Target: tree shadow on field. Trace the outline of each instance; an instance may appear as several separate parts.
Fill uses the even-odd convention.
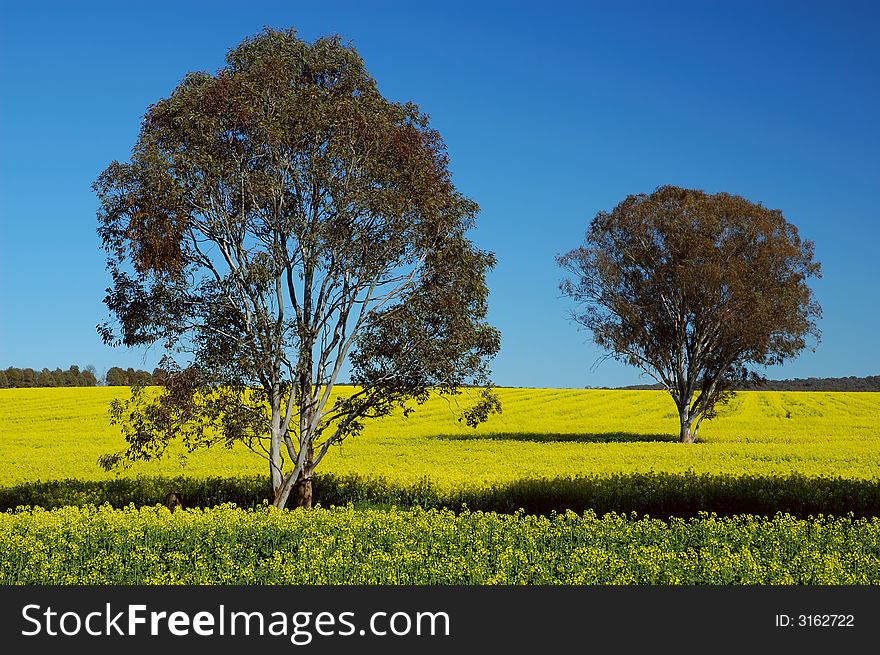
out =
[[[605,433],[488,433],[484,434],[470,433],[443,434],[433,435],[427,438],[448,441],[512,441],[546,443],[626,443],[649,442],[678,442],[677,436],[670,434],[643,434],[627,432],[607,432]]]

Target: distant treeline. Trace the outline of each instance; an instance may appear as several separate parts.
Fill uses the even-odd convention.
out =
[[[142,370],[136,370],[132,368],[124,369],[117,367],[110,368],[105,375],[99,378],[93,366],[89,366],[82,370],[76,365],[71,365],[65,372],[60,369],[50,370],[44,367],[40,372],[30,368],[20,368],[10,367],[4,370],[0,370],[0,388],[70,387],[90,387],[99,385],[114,386],[126,386],[136,383],[147,385],[157,383],[161,372],[158,368],[152,373]]]
[[[112,367],[99,379],[93,366],[88,366],[82,370],[76,365],[71,365],[65,372],[60,369],[50,370],[44,367],[40,372],[30,368],[19,368],[11,367],[0,371],[0,388],[69,387],[112,386],[129,386],[135,383],[142,385],[160,384],[164,374],[162,370],[157,368],[152,373],[140,369]],[[742,388],[741,390],[801,391],[848,391],[852,392],[869,391],[873,392],[880,391],[880,376],[855,377],[855,376],[835,378],[816,378],[776,380],[769,380],[763,383]],[[616,388],[627,390],[658,390],[663,388],[658,384],[651,385],[634,385]]]
[[[874,376],[860,377],[851,376],[835,378],[812,378],[801,379],[769,380],[763,383],[743,387],[739,390],[801,391],[824,391],[873,392],[880,391],[880,376]],[[652,389],[663,389],[658,383],[651,385],[634,385],[619,388],[629,390]]]

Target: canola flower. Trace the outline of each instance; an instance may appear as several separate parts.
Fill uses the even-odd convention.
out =
[[[820,517],[800,520],[781,513],[770,519],[744,515],[726,518],[711,515],[666,521],[622,515],[568,512],[546,516],[439,510],[356,510],[351,507],[280,512],[266,506],[247,511],[228,504],[205,510],[170,510],[159,506],[116,510],[107,506],[51,510],[24,508],[0,514],[0,584],[393,584],[416,585],[657,584],[769,585],[784,584],[880,584],[880,518]]]
[[[459,423],[448,399],[432,398],[407,418],[397,414],[368,424],[363,434],[330,453],[317,472],[324,474],[383,478],[396,485],[412,485],[426,478],[442,490],[510,484],[522,479],[563,478],[581,475],[606,476],[623,473],[681,473],[768,476],[806,475],[868,480],[880,479],[880,393],[742,391],[715,421],[703,423],[698,444],[688,448],[674,442],[678,419],[667,393],[656,391],[529,389],[499,389],[503,412],[474,430]],[[108,402],[129,392],[126,388],[0,389],[0,488],[43,479],[113,480],[115,476],[102,471],[96,461],[101,454],[120,450],[124,445],[118,430],[109,424]],[[122,476],[217,476],[266,475],[264,461],[243,448],[216,448],[189,455],[184,469],[175,448],[164,461],[135,466]]]

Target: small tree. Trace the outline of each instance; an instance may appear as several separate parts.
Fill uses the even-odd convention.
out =
[[[97,385],[97,380],[93,366],[90,366],[81,372],[80,377],[80,382],[81,386],[85,386],[89,387]]]
[[[114,367],[109,368],[105,375],[105,384],[108,386],[125,386],[129,383],[127,375],[123,369],[114,366]]]
[[[64,387],[74,387],[79,386],[80,376],[80,370],[78,365],[72,364],[68,370],[64,371],[62,378]]]
[[[166,373],[161,367],[155,367],[151,374],[151,383],[158,386],[162,386],[166,384],[167,378]]]
[[[163,385],[158,393],[135,385],[131,400],[114,404],[113,417],[124,429],[128,450],[102,459],[103,465],[160,456],[171,439],[181,437],[190,449],[215,443],[243,443],[268,461],[276,506],[312,504],[312,473],[334,444],[360,432],[366,419],[382,416],[412,400],[423,403],[432,389],[455,395],[464,384],[488,385],[486,362],[499,348],[499,333],[487,324],[485,273],[495,260],[465,238],[479,208],[452,186],[443,141],[414,103],[400,104],[383,99],[354,49],[331,37],[305,44],[291,31],[266,31],[229,52],[226,66],[215,74],[190,73],[171,95],[148,109],[130,163],[112,163],[94,185],[101,201],[100,230],[114,284],[105,301],[118,324],[101,327],[105,341],[130,345],[160,343],[168,353],[155,380]],[[499,406],[486,385],[479,402],[461,417],[474,425]],[[345,371],[355,386],[341,391],[336,385]]]
[[[13,367],[6,368],[7,381],[8,387],[13,388],[18,388],[22,387],[23,380],[22,371],[21,369]]]
[[[727,193],[712,194],[664,185],[651,194],[629,196],[610,212],[600,212],[589,225],[585,244],[557,259],[572,276],[561,283],[562,293],[580,303],[583,310],[573,316],[613,358],[642,369],[671,394],[679,412],[681,442],[693,443],[702,420],[714,417],[719,404],[727,401],[737,386],[761,377],[751,367],[779,364],[804,349],[808,336],[820,337],[815,322],[821,313],[806,280],[820,275],[820,265],[813,261],[813,243],[799,239],[798,230],[784,219],[782,213]]]

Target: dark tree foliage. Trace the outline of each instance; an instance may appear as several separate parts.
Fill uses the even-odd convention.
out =
[[[154,384],[159,384],[159,382],[154,380],[154,375],[141,369],[136,370],[130,367],[126,370],[119,367],[112,367],[105,373],[105,382],[106,386],[148,386]]]
[[[311,504],[311,473],[333,445],[361,431],[364,421],[426,399],[431,389],[456,396],[467,383],[486,388],[476,406],[462,414],[473,425],[498,408],[489,388],[487,361],[499,348],[499,333],[487,323],[485,272],[495,263],[492,254],[476,249],[466,236],[479,208],[453,188],[443,141],[416,105],[391,102],[382,97],[356,51],[333,36],[306,43],[291,31],[267,31],[229,51],[226,66],[215,74],[191,73],[169,96],[149,107],[129,163],[112,162],[94,185],[100,199],[99,228],[114,283],[105,300],[115,321],[100,328],[107,343],[155,344],[165,350],[158,394],[135,385],[130,401],[117,403],[113,410],[129,444],[126,452],[102,459],[108,468],[121,461],[159,457],[171,439],[181,438],[189,448],[241,442],[268,460],[276,506]],[[345,373],[356,386],[342,391],[337,385]]]
[[[779,380],[767,380],[751,381],[737,386],[735,390],[797,391],[840,392],[880,392],[880,376],[867,376],[863,377],[849,376],[834,378],[799,378]],[[619,388],[632,390],[643,389],[663,389],[662,385],[656,384],[632,385]]]
[[[44,368],[37,373],[34,369],[10,367],[0,372],[0,388],[28,388],[51,387],[84,387],[97,385],[97,379],[94,374],[94,370],[92,366],[82,371],[76,365],[72,365],[65,371],[57,367],[54,371]]]
[[[119,367],[112,367],[105,373],[105,384],[108,386],[129,386],[129,382],[128,377],[125,371]]]
[[[747,388],[777,391],[830,391],[853,392],[875,392],[880,391],[880,376],[871,376],[861,377],[850,376],[837,378],[818,378],[814,377],[803,379],[767,380],[755,385],[751,385]]]
[[[80,379],[84,382],[84,386],[96,386],[98,381],[93,370],[87,369],[80,373]]]
[[[13,388],[22,388],[24,380],[22,369],[10,367],[6,369],[7,383],[8,387]]]
[[[36,386],[36,374],[34,370],[30,368],[23,368],[22,371],[22,381],[21,386],[25,388],[31,388]],[[80,373],[77,369],[76,374]]]
[[[820,275],[820,265],[813,260],[813,244],[800,238],[797,230],[780,212],[727,193],[712,194],[665,185],[650,195],[630,195],[610,212],[600,212],[590,223],[584,245],[560,257],[558,263],[572,275],[561,283],[561,292],[582,304],[574,319],[592,332],[595,341],[614,358],[643,370],[672,395],[680,414],[682,442],[693,442],[702,419],[715,417],[716,405],[728,401],[735,388],[761,378],[754,368],[778,364],[802,351],[809,337],[820,337],[815,322],[821,312],[807,281]]]
[[[36,382],[38,387],[55,387],[59,385],[56,378],[50,370],[44,367],[41,372],[37,374],[37,378]]]

